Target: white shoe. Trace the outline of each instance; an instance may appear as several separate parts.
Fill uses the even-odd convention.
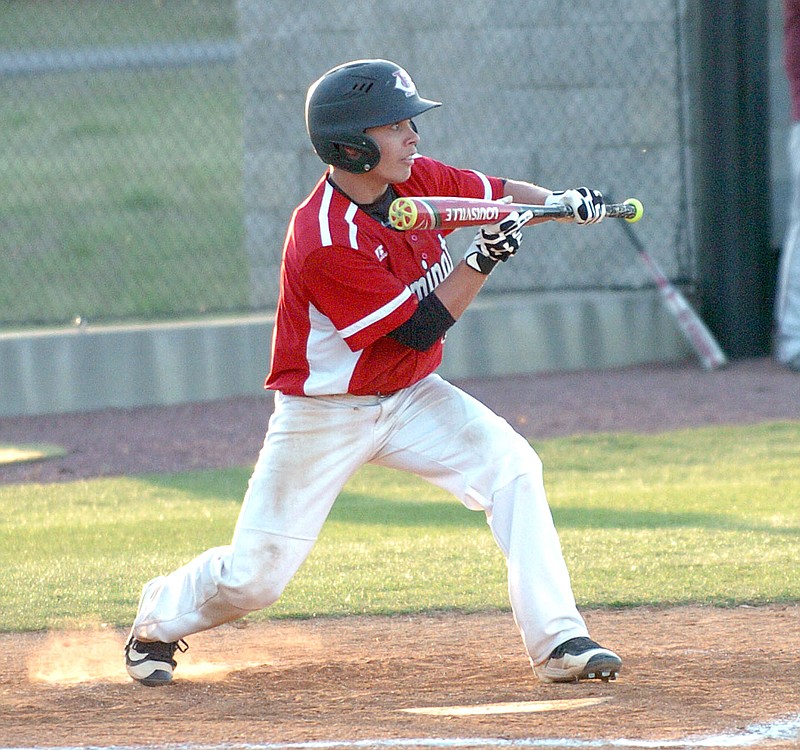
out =
[[[138,641],[132,633],[125,647],[126,668],[129,675],[134,679],[147,686],[160,686],[168,684],[172,679],[174,667],[178,666],[174,658],[175,650],[183,652],[187,650],[188,646],[183,640],[171,643]]]
[[[539,680],[546,683],[561,682],[576,682],[580,680],[599,679],[606,682],[617,678],[622,662],[619,656],[613,652],[602,647],[588,637],[579,637],[567,640],[554,649],[546,661],[534,667],[534,671]]]

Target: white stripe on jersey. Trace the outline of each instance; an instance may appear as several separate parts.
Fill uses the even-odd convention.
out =
[[[329,182],[325,181],[323,193],[318,215],[322,247],[332,245],[332,240],[330,228],[329,217],[330,206],[334,193],[334,189]],[[356,204],[351,202],[346,210],[344,218],[348,225],[348,238],[351,248],[358,249],[357,238],[357,227],[353,220],[358,208]]]
[[[483,185],[484,189],[484,193],[483,200],[492,200],[492,190],[490,182],[484,174],[476,170],[470,170],[480,179]]]
[[[303,386],[304,393],[308,396],[339,394],[347,393],[349,384],[362,351],[352,352],[333,325],[331,321],[313,306],[309,304],[310,331],[306,345],[306,356],[309,366],[309,375]]]
[[[412,292],[409,287],[405,287],[399,295],[374,312],[349,326],[341,331],[340,335],[345,339],[355,334],[386,317],[399,307],[412,296]]]
[[[318,214],[322,246],[328,246],[332,244],[328,215],[333,194],[333,188],[329,182],[325,181],[323,193]]]
[[[357,238],[357,225],[352,221],[359,207],[356,204],[351,202],[345,214],[345,219],[349,226],[349,236],[350,246],[355,249],[358,249]]]

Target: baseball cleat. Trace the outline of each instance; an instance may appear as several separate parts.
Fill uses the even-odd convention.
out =
[[[131,677],[146,686],[162,686],[171,682],[174,668],[178,665],[174,658],[175,650],[183,652],[188,649],[188,645],[182,640],[172,643],[139,641],[131,635],[125,647],[126,670]]]
[[[539,680],[546,683],[561,682],[576,682],[580,680],[598,679],[605,682],[616,679],[622,664],[620,657],[613,652],[602,647],[594,641],[586,637],[571,638],[556,647],[545,662],[534,667],[534,671]]]

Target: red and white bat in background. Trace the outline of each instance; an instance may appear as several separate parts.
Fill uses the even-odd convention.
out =
[[[515,211],[530,210],[533,214],[532,219],[548,218],[553,219],[572,217],[573,212],[571,207],[564,205],[534,205],[455,197],[426,196],[428,197],[403,197],[395,199],[390,206],[389,215],[390,222],[395,229],[410,230],[455,229],[460,227],[486,225],[499,222]],[[644,211],[642,205],[637,199],[630,199],[622,204],[606,204],[606,216],[612,218],[623,218],[630,222],[638,221]]]
[[[629,237],[640,259],[655,283],[665,306],[675,320],[682,334],[694,351],[703,368],[710,371],[723,367],[728,363],[727,356],[709,329],[684,296],[669,280],[655,261],[649,254],[631,226],[622,225]]]

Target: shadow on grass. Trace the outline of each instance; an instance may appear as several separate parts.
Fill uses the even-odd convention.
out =
[[[413,500],[405,500],[345,489],[335,503],[329,518],[341,523],[388,525],[403,527],[451,527],[474,528],[485,524],[484,513],[467,510],[454,496],[451,501],[439,499],[426,499],[423,493]],[[679,512],[666,512],[577,507],[573,508],[553,508],[553,514],[557,529],[697,529],[743,531],[800,536],[800,527],[779,527],[751,522],[722,514]],[[152,475],[139,478],[153,485],[181,491],[201,499],[211,498],[228,502],[242,503],[251,469],[234,469],[201,471],[172,475]]]
[[[601,508],[569,508],[553,510],[553,515],[557,527],[563,529],[569,528],[580,529],[661,529],[672,528],[743,531],[796,535],[800,535],[800,527],[778,527],[754,523],[721,514],[705,513],[679,513],[644,511],[623,511]]]
[[[703,513],[678,513],[643,511],[621,511],[599,508],[573,508],[553,510],[554,519],[558,529],[696,529],[742,531],[800,536],[800,527],[778,527],[748,522],[721,514]],[[484,514],[467,510],[454,498],[452,503],[375,499],[365,495],[346,493],[337,501],[330,518],[341,522],[412,527],[474,527],[485,525]]]

